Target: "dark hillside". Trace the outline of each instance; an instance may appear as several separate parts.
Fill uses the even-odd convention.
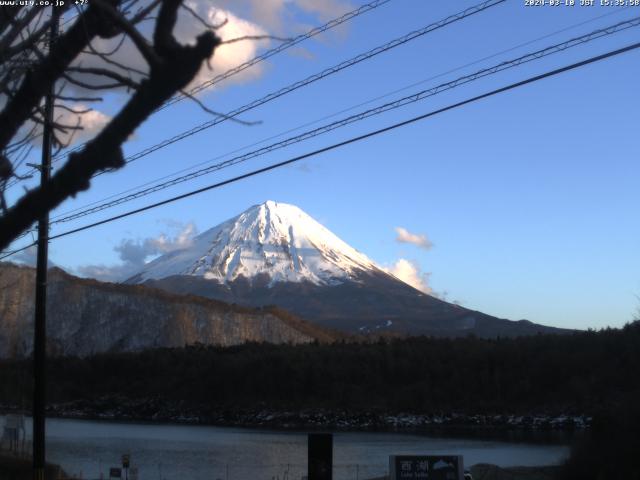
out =
[[[347,343],[294,345],[249,344],[224,348],[199,346],[176,349],[158,349],[135,353],[102,354],[83,359],[71,357],[52,359],[49,365],[49,402],[91,401],[105,396],[175,402],[190,408],[255,408],[292,409],[311,408],[429,412],[503,413],[526,414],[531,412],[576,413],[596,413],[603,410],[615,412],[618,405],[640,396],[640,323],[636,322],[620,330],[593,331],[560,336],[548,335],[490,340],[473,338],[443,339],[420,337],[382,340],[366,344]],[[28,398],[28,361],[0,361],[0,404],[21,404]]]

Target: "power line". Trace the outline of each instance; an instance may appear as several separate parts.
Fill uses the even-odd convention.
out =
[[[317,120],[289,130],[283,133],[287,133],[312,124],[338,115],[373,102],[407,90],[411,88],[428,82],[474,65],[476,65],[482,62],[513,51],[559,34],[587,24],[606,17],[617,14],[631,7],[627,6],[613,11],[609,11],[586,20],[549,33],[531,40],[521,43],[509,48],[481,58],[438,74],[394,90],[340,111]]]
[[[213,184],[136,209],[99,221],[57,234],[49,237],[49,241],[86,230],[171,203],[186,198],[261,174],[305,159],[397,129],[457,108],[548,78],[640,48],[640,41],[633,44],[602,54],[519,81],[464,100],[394,124],[310,152]],[[26,250],[34,244],[30,244],[1,257],[0,260],[20,251]]]
[[[188,95],[193,95],[249,68],[279,53],[321,33],[329,30],[378,7],[390,2],[391,0],[375,0],[359,7],[320,26],[314,28],[308,31],[261,54],[201,84],[190,91]],[[53,163],[57,163],[60,159],[65,157],[69,154],[82,150],[86,146],[86,142],[69,149],[64,149],[53,156]],[[163,106],[159,107],[156,111],[162,110],[167,106],[171,105],[180,101],[189,96],[180,95],[168,100]],[[10,188],[20,182],[19,178],[8,183],[5,188]],[[30,175],[37,171],[36,168],[26,172],[25,175]],[[77,15],[64,22],[65,24],[79,16]]]
[[[249,111],[308,85],[372,58],[378,55],[416,39],[441,28],[505,2],[507,0],[487,0],[419,29],[392,40],[326,69],[277,90],[214,119],[210,120],[140,151],[125,158],[125,162],[128,164],[175,143]],[[93,177],[98,176],[106,172],[97,172]]]
[[[32,168],[19,177],[22,178],[15,177],[5,185],[5,189],[10,188],[25,179],[30,178],[36,173],[40,171],[38,168]],[[32,59],[28,58],[20,59],[15,63],[19,66],[17,67],[27,71],[40,61],[36,56]],[[58,30],[62,31],[64,26],[80,17],[81,13],[77,13],[63,21],[59,18]],[[51,156],[52,163],[55,163],[55,155]],[[50,43],[50,41],[48,40],[39,41],[43,43]],[[18,165],[14,165],[14,170],[20,166]],[[30,55],[32,53],[26,53],[26,55]],[[4,63],[11,63],[11,59],[10,61]]]
[[[177,142],[214,126],[281,97],[308,85],[332,75],[392,49],[407,43],[441,28],[505,2],[507,0],[486,0],[478,4],[419,29],[392,40],[326,69],[277,90],[214,119],[208,121],[129,156],[125,158],[125,163],[130,163]],[[84,143],[64,152],[66,155],[82,149],[87,144]],[[20,182],[17,179],[7,184],[7,189]],[[95,174],[92,178],[107,173],[103,171]],[[223,73],[220,77],[226,75],[235,69]]]
[[[52,223],[61,223],[70,221],[143,197],[170,187],[246,161],[329,132],[353,123],[411,104],[471,82],[544,57],[594,40],[606,36],[640,25],[640,16],[630,20],[624,21],[612,26],[597,30],[585,35],[518,57],[458,78],[454,80],[438,85],[344,118],[232,158],[227,160],[179,177],[158,184],[95,206],[77,212],[55,217]]]
[[[237,66],[230,69],[195,87],[187,93],[192,96],[259,63],[298,44],[319,34],[325,32],[367,12],[375,9],[393,0],[375,0],[359,7],[339,17],[333,19],[326,23],[297,36],[290,40],[282,43],[275,47]],[[155,111],[159,111],[184,99],[190,97],[180,94],[168,100]],[[71,149],[65,150],[54,156],[54,160],[68,154],[82,149],[86,144],[86,142]]]
[[[229,77],[247,69],[256,64],[269,58],[274,55],[294,46],[303,41],[316,35],[324,32],[370,10],[374,9],[390,1],[391,0],[377,0],[352,11],[321,26],[317,27],[286,42],[242,64],[195,87],[189,91],[189,95],[194,95],[224,80]],[[161,110],[188,97],[184,95],[179,94],[168,101],[157,110]]]
[[[447,106],[374,131],[339,142],[290,159],[255,170],[232,178],[176,196],[87,225],[58,234],[50,237],[51,240],[63,237],[139,213],[211,190],[285,166],[344,146],[364,140],[431,117],[504,92],[529,84],[615,56],[640,48],[640,41],[639,42],[559,68],[526,79]]]
[[[36,241],[31,243],[23,247],[10,251],[6,252],[2,252],[2,256],[0,256],[0,261],[4,259],[12,256],[18,253],[26,250],[32,247],[37,245]]]
[[[196,93],[238,73],[287,49],[305,40],[331,29],[371,10],[390,2],[392,0],[377,0],[363,5],[318,27],[312,29],[244,63],[227,71],[196,87],[197,91],[192,90],[190,94]],[[301,81],[280,90],[269,95],[237,109],[226,116],[217,118],[211,125],[195,127],[199,129],[183,135],[179,138],[174,137],[168,141],[163,142],[161,146],[156,145],[125,159],[128,163],[151,153],[180,139],[194,134],[217,123],[238,115],[301,87]],[[400,42],[401,39],[395,39],[396,45],[387,45],[385,49],[375,52],[366,52],[370,55],[366,58],[352,59],[338,66],[333,67],[306,79],[307,84],[325,77],[382,52],[411,40],[407,38]],[[62,157],[86,147],[86,142],[71,149],[64,150],[53,156],[53,163],[59,161]],[[20,179],[15,178],[4,187],[10,188],[19,183]],[[81,15],[77,14],[62,23],[62,27]],[[168,100],[175,103],[185,97],[181,96]],[[507,0],[491,0],[483,3],[500,3]],[[24,175],[29,176],[38,170],[34,168]],[[29,230],[22,233],[21,238],[33,230]],[[353,62],[349,65],[342,65],[348,62]],[[105,172],[99,172],[95,177]],[[429,33],[425,31],[422,35]]]
[[[128,189],[93,202],[68,210],[53,218],[59,218],[124,194],[185,172],[220,159],[293,132],[358,108],[417,86],[477,64],[543,40],[606,17],[617,14],[631,7],[627,6],[617,10],[607,12],[593,17],[589,19],[563,28],[487,56],[410,84],[333,113],[286,130],[217,156],[212,159],[198,163]],[[27,230],[17,238],[22,237],[32,231]]]

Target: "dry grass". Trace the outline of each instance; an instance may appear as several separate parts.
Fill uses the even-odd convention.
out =
[[[548,466],[536,467],[519,467],[501,468],[497,466],[488,464],[478,464],[470,468],[474,480],[555,480],[559,467]]]
[[[5,480],[32,480],[33,476],[31,459],[25,459],[8,456],[4,454],[0,454],[0,479]],[[49,464],[46,469],[45,476],[45,480],[57,480],[62,478],[66,478],[66,475],[59,466]]]

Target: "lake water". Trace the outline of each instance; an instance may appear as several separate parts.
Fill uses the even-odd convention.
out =
[[[47,460],[62,466],[69,473],[92,479],[100,478],[101,473],[108,479],[108,467],[118,467],[123,453],[130,453],[132,466],[138,467],[139,480],[261,480],[297,480],[306,475],[307,438],[305,433],[200,426],[118,423],[80,420],[48,419],[47,424]],[[493,463],[501,466],[558,464],[568,455],[568,446],[561,444],[554,444],[430,436],[415,434],[362,432],[354,433],[340,433],[334,435],[334,479],[339,480],[361,480],[385,474],[388,469],[388,455],[393,454],[463,454],[465,466],[481,463]],[[30,439],[31,421],[27,419],[26,431]],[[0,426],[4,425],[4,419],[0,416]]]

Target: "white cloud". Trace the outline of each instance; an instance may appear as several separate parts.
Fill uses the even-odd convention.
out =
[[[109,266],[102,264],[98,265],[89,265],[78,267],[74,273],[83,277],[93,278],[101,281],[110,282],[120,282],[134,275],[137,271],[132,265],[128,264],[115,265]]]
[[[281,31],[282,27],[282,14],[287,8],[287,2],[284,0],[250,0],[252,16],[256,19],[256,21],[275,31]]]
[[[343,0],[217,0],[216,4],[223,8],[244,12],[253,20],[273,32],[282,33],[300,30],[301,24],[294,20],[297,13],[316,16],[322,21],[326,21],[344,14],[354,8],[351,2]]]
[[[401,227],[396,227],[395,229],[397,234],[396,241],[402,243],[409,243],[417,246],[426,250],[430,250],[433,246],[432,242],[428,239],[426,235],[422,234],[416,234],[412,233],[405,229]]]
[[[317,57],[314,53],[307,49],[302,47],[293,47],[288,50],[288,53],[290,56],[297,57],[307,60],[313,60]]]
[[[88,68],[105,68],[113,70],[134,81],[142,80],[143,74],[148,72],[148,65],[133,43],[127,38],[120,44],[121,36],[110,39],[96,38],[91,45],[96,52],[113,52],[109,60],[131,68],[130,70],[120,69],[112,64],[108,64],[98,56],[90,53],[82,53],[73,61],[73,66]],[[269,40],[246,40],[222,45],[217,48],[208,62],[204,62],[201,68],[186,89],[199,85],[226,71],[243,63],[258,55],[259,51],[269,45]],[[224,40],[247,36],[267,35],[267,31],[251,21],[239,17],[228,11],[219,9],[206,0],[190,1],[190,5],[203,19],[212,24],[220,24],[226,19],[226,24],[215,32]],[[111,117],[95,109],[100,104],[96,103],[93,111],[80,116],[84,130],[75,132],[72,143],[79,143],[90,139],[106,125]],[[187,44],[193,42],[205,29],[202,23],[185,10],[181,9],[174,33],[178,41]],[[265,68],[265,64],[258,64],[231,77],[220,84],[222,86],[254,80],[260,77]],[[72,76],[85,84],[96,85],[111,82],[103,77],[85,73],[76,72]],[[96,96],[96,91],[73,84],[68,84],[66,91],[67,96]],[[63,123],[75,125],[77,119],[71,112],[63,111],[55,116]],[[149,25],[141,27],[143,35],[150,37],[151,29]],[[128,96],[129,92],[124,87],[111,92]],[[63,141],[67,141],[70,135],[62,135]],[[75,109],[80,109],[81,105],[73,105]],[[203,92],[212,91],[208,89]]]
[[[403,258],[401,258],[390,267],[384,270],[393,275],[402,281],[423,292],[428,294],[432,292],[432,290],[428,283],[429,279],[430,273],[423,273],[420,267],[416,263]]]
[[[269,46],[269,40],[247,40],[219,46],[209,60],[210,68],[205,63],[187,88],[187,89],[200,84],[228,70],[248,61],[257,55],[259,49]],[[215,32],[223,41],[248,36],[254,36],[267,35],[268,32],[257,24],[242,18],[227,10],[220,9],[207,2],[193,2],[188,5],[210,24],[217,25],[227,22]],[[189,13],[182,10],[174,33],[179,42],[186,43],[193,43],[198,35],[202,32],[202,24]],[[263,73],[263,65],[259,64],[247,69],[220,84],[227,85],[231,82],[244,82],[258,78]]]
[[[62,130],[58,129],[56,132],[56,137],[67,146],[84,142],[95,136],[111,119],[111,117],[95,109],[89,109],[84,103],[71,103],[65,102],[64,105],[68,108],[55,107],[54,112],[54,121],[61,126],[73,127]],[[37,147],[41,147],[42,139],[43,126],[30,120],[23,124],[15,138],[22,138],[29,133],[32,135],[30,142]],[[79,113],[75,113],[68,110],[67,108],[71,109]],[[82,127],[79,130],[74,127]]]
[[[349,1],[341,0],[189,0],[188,4],[201,18],[214,25],[227,22],[215,32],[224,40],[248,36],[257,36],[271,34],[282,36],[295,35],[301,31],[304,24],[295,17],[300,13],[317,17],[322,22],[339,16],[354,8]],[[111,61],[130,67],[132,70],[124,70],[107,63],[97,55],[84,52],[74,60],[73,65],[88,68],[104,68],[113,69],[135,81],[140,81],[148,70],[148,65],[131,40],[127,36],[121,44],[122,36],[109,39],[96,38],[91,45],[95,52],[108,53]],[[248,61],[270,46],[270,40],[247,40],[219,46],[208,62],[204,62],[202,67],[186,89],[201,84],[230,69]],[[205,29],[204,25],[185,9],[180,9],[174,33],[179,42],[192,43]],[[96,135],[112,118],[101,111],[95,110],[81,116],[83,130],[75,132],[72,139],[74,144],[86,141]],[[269,64],[261,62],[221,82],[218,88],[259,79]],[[76,72],[73,77],[85,83],[94,85],[105,82],[104,77]],[[77,95],[94,96],[96,92],[77,85],[69,84],[65,93],[69,96]],[[140,25],[141,33],[150,39],[153,30],[154,22],[147,22]],[[76,124],[71,111],[60,115],[61,123]],[[308,51],[299,46],[292,54],[311,56]],[[70,132],[61,136],[65,142],[72,136]],[[111,92],[129,94],[122,88]],[[205,89],[203,95],[213,90]]]
[[[148,239],[143,242],[151,253],[149,255],[163,254],[182,249],[188,248],[192,245],[194,236],[197,235],[197,229],[194,223],[189,223],[183,226],[179,224],[181,228],[177,236],[171,237],[163,233],[156,238],[152,238]]]
[[[63,125],[78,126],[82,128],[81,130],[72,130],[70,129],[65,132],[58,132],[58,138],[65,144],[69,143],[74,144],[82,143],[94,137],[111,119],[111,117],[97,110],[90,110],[85,113],[81,113],[77,114],[61,108],[56,108],[54,112],[54,117],[57,122]],[[76,104],[68,106],[77,111],[83,111],[88,108],[83,104]]]
[[[12,257],[8,257],[10,261],[16,263],[32,267],[35,267],[37,262],[37,247],[34,245],[26,249],[13,255]],[[48,268],[52,268],[56,265],[48,259]]]
[[[179,222],[167,222],[170,228],[180,230],[173,236],[163,233],[155,237],[149,237],[141,240],[123,239],[114,249],[118,254],[122,263],[108,266],[103,264],[80,266],[76,270],[79,275],[105,281],[122,281],[135,274],[144,266],[147,261],[155,256],[190,247],[197,233],[197,229],[193,223],[183,224]]]
[[[302,9],[310,13],[318,15],[323,20],[327,21],[333,18],[343,15],[354,7],[348,2],[337,0],[295,0],[295,3]]]
[[[148,65],[133,42],[127,37],[122,41],[121,35],[110,39],[96,38],[90,45],[95,52],[108,53],[111,61],[130,68],[126,70],[104,61],[100,56],[86,52],[82,53],[74,60],[73,65],[88,68],[104,68],[113,69],[135,81],[140,81],[143,77],[141,73],[149,73]],[[269,33],[266,29],[246,18],[242,18],[229,10],[223,9],[209,0],[190,0],[186,3],[203,20],[212,25],[225,24],[215,32],[223,41],[245,36],[265,35]],[[269,40],[247,40],[219,46],[209,60],[210,69],[205,62],[190,86],[201,83],[231,68],[249,60],[258,54],[258,50],[268,46]],[[177,40],[184,44],[195,44],[196,38],[206,30],[202,22],[185,9],[180,9],[177,22],[173,32]],[[225,85],[234,82],[242,82],[259,77],[262,70],[259,66],[246,70],[225,81]],[[87,73],[74,72],[73,77],[87,84],[109,83],[102,77]],[[139,25],[140,32],[151,41],[154,23],[149,22]],[[84,94],[95,91],[75,85],[69,85],[70,90]],[[273,14],[279,15],[282,9],[278,7]]]

